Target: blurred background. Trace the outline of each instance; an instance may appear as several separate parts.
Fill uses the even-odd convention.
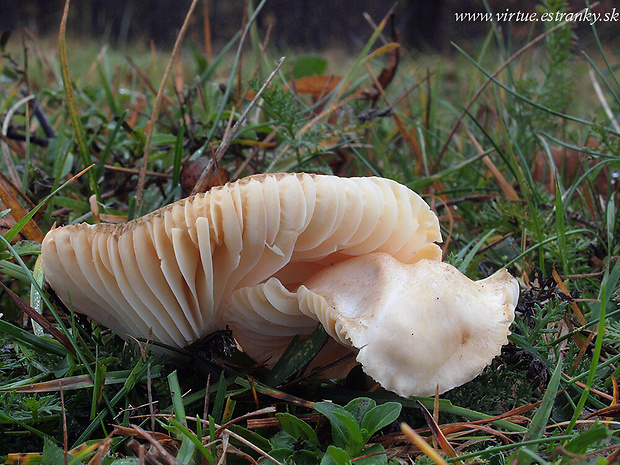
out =
[[[372,28],[363,13],[379,22],[393,6],[398,21],[397,26],[404,45],[436,51],[448,51],[452,40],[460,43],[478,38],[488,30],[489,24],[484,22],[456,21],[455,14],[464,12],[509,11],[534,12],[538,1],[494,0],[402,0],[396,3],[367,0],[301,0],[292,2],[285,0],[270,0],[261,13],[257,25],[264,31],[271,27],[271,44],[281,49],[298,48],[316,50],[330,48],[356,48],[365,43]],[[103,40],[113,46],[122,47],[126,44],[153,41],[159,46],[172,45],[187,10],[190,1],[166,0],[74,0],[71,4],[68,28],[68,33],[79,38]],[[65,0],[0,0],[0,30],[14,30],[26,28],[36,36],[45,36],[57,33]],[[214,44],[226,42],[239,30],[246,2],[239,0],[202,0],[201,9],[209,13],[211,32]],[[532,31],[532,22],[505,21],[505,27],[511,29],[505,36],[525,40]],[[599,34],[608,39],[618,36],[618,22],[597,25]],[[611,12],[620,5],[619,0],[603,0],[595,4],[596,12]],[[575,24],[575,29],[587,35],[590,28],[586,21]],[[574,12],[580,10],[585,2],[581,0],[569,1]],[[195,23],[202,22],[204,15],[194,15]],[[201,37],[192,37],[190,32],[189,40],[201,41]],[[203,27],[189,28],[199,34]]]

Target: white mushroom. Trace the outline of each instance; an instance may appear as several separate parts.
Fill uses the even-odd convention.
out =
[[[380,178],[349,178],[304,174],[269,174],[252,176],[178,202],[124,225],[77,225],[54,229],[45,236],[41,252],[45,277],[62,300],[123,336],[146,337],[151,330],[156,340],[181,348],[229,325],[244,350],[258,361],[277,358],[295,335],[309,335],[320,321],[339,343],[355,351],[366,372],[385,387],[402,395],[433,393],[437,383],[443,391],[471,379],[492,360],[506,340],[518,293],[516,282],[506,271],[474,284],[451,266],[441,264],[440,231],[437,217],[417,194],[395,182]],[[467,365],[466,374],[452,373],[457,365]],[[484,339],[483,348],[474,345],[466,339]],[[472,352],[461,362],[463,350]]]

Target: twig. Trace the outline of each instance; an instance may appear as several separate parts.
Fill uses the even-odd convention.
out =
[[[147,136],[141,164],[140,169],[139,177],[136,190],[136,211],[139,211],[142,203],[143,194],[146,178],[146,173],[153,131],[156,123],[164,93],[165,88],[172,69],[173,64],[180,51],[180,47],[189,24],[189,20],[194,10],[198,0],[192,0],[190,7],[176,41],[169,61],[167,65],[154,103],[152,115],[147,127],[146,134]]]
[[[139,174],[140,170],[132,168],[122,167],[108,164],[104,164],[104,169],[112,171],[127,173],[132,174]],[[168,179],[173,177],[171,176],[173,175],[166,173],[150,171],[147,171],[146,174],[151,177],[159,177]]]
[[[272,72],[246,108],[239,119],[235,124],[230,131],[227,131],[219,147],[215,154],[214,159],[216,163],[220,162],[224,154],[228,148],[233,138],[236,134],[241,126],[245,121],[249,112],[253,107],[276,74],[284,62],[285,57],[281,57],[276,66]],[[202,173],[193,190],[192,195],[205,189],[209,175],[210,175],[214,168],[214,164],[211,160],[206,166]]]

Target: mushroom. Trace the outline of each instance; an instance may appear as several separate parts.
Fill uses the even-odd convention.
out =
[[[436,385],[443,391],[470,380],[488,364],[505,343],[519,292],[517,282],[504,270],[480,282],[472,282],[454,268],[441,262],[441,235],[437,217],[422,198],[401,184],[382,178],[340,178],[335,176],[287,173],[255,175],[182,200],[126,224],[82,224],[52,229],[44,239],[41,251],[43,268],[47,281],[65,303],[105,325],[121,336],[147,337],[151,332],[155,339],[173,347],[184,347],[228,325],[243,349],[257,361],[276,360],[295,335],[308,335],[319,321],[339,344],[357,352],[357,359],[367,373],[386,388],[404,396],[434,393]]]

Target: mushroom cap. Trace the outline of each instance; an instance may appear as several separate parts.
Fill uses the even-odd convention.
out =
[[[385,388],[403,396],[417,396],[433,395],[438,385],[440,394],[473,379],[500,353],[502,345],[506,344],[519,294],[519,283],[504,268],[484,280],[472,281],[451,265],[431,260],[421,260],[413,264],[402,264],[386,253],[373,253],[364,256],[353,258],[318,273],[306,281],[297,291],[300,308],[307,314],[315,314],[332,337],[359,350],[357,358],[366,373]]]
[[[281,346],[295,334],[309,334],[316,325],[316,318],[291,309],[289,315],[257,312],[234,312],[230,298],[238,290],[266,284],[272,277],[283,289],[292,291],[320,270],[349,258],[375,252],[384,252],[403,263],[413,263],[421,259],[441,260],[441,251],[435,243],[442,241],[437,216],[419,196],[404,186],[383,178],[343,178],[302,174],[268,174],[252,176],[177,202],[136,220],[121,225],[101,224],[94,225],[82,224],[53,229],[44,238],[41,251],[43,268],[47,281],[66,304],[109,327],[122,337],[132,336],[146,338],[152,333],[154,339],[172,346],[184,347],[229,324],[241,339],[263,338],[268,333]],[[272,332],[284,327],[288,330],[276,337]]]

